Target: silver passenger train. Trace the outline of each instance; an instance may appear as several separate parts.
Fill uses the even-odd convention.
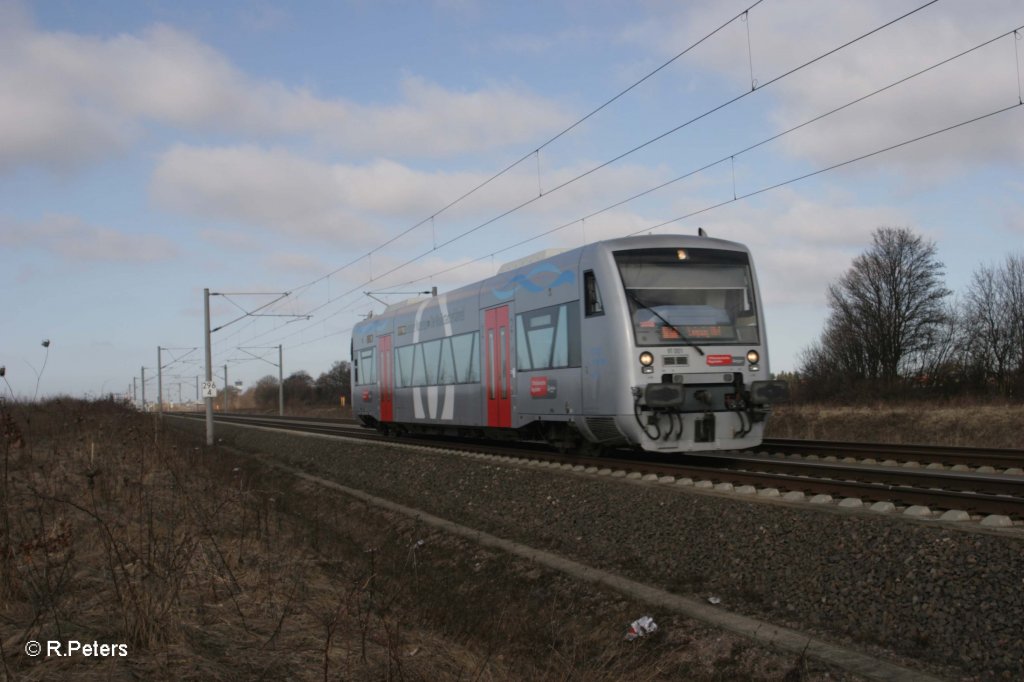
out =
[[[757,447],[772,403],[787,397],[786,383],[770,380],[764,321],[752,259],[745,245],[703,236],[664,235],[631,237],[594,243],[564,252],[549,251],[503,266],[496,276],[450,292],[394,305],[356,325],[352,336],[353,411],[363,424],[391,434],[418,433],[547,441],[561,448],[592,451],[624,446],[665,453]]]

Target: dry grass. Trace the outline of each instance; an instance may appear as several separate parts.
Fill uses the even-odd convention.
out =
[[[0,669],[3,679],[286,679],[507,680],[530,679],[844,679],[794,656],[774,653],[674,615],[654,613],[663,629],[658,635],[629,644],[622,639],[627,624],[651,608],[454,537],[424,529],[415,520],[394,516],[260,465],[257,461],[225,451],[200,449],[185,435],[161,431],[155,419],[109,403],[63,402],[35,405],[0,405],[3,478],[0,482]],[[29,639],[127,644],[126,657],[28,657],[22,649]]]
[[[778,406],[769,419],[765,437],[852,441],[1008,448],[1024,448],[1024,405],[972,404],[939,404],[915,403],[897,404],[880,403],[866,406],[836,406],[811,404]]]
[[[436,679],[435,671],[471,669],[474,657],[448,645],[440,662],[427,654],[401,661],[397,649],[415,630],[401,634],[401,624],[380,609],[374,554],[358,550],[324,553],[321,528],[292,513],[281,489],[250,478],[237,464],[156,430],[154,419],[108,404],[65,403],[20,408],[22,420],[7,420],[3,514],[0,632],[5,677],[24,679],[111,678],[196,679]],[[27,640],[53,640],[127,644],[129,656],[96,659],[29,657],[22,652]]]

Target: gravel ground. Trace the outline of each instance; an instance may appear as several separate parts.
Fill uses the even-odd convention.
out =
[[[1024,679],[1024,538],[1018,533],[993,533],[893,518],[752,501],[654,485],[632,485],[616,480],[559,473],[552,470],[485,462],[455,455],[280,434],[218,425],[218,439],[241,448],[271,453],[284,461],[352,487],[500,536],[518,541],[687,596],[720,596],[723,608],[820,635],[841,644],[854,644],[868,651],[928,662],[941,674],[981,679]],[[183,426],[201,432],[202,423]]]

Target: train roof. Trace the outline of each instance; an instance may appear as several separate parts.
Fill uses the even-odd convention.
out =
[[[507,274],[515,270],[533,265],[544,260],[578,252],[585,249],[597,249],[607,251],[615,251],[642,248],[708,248],[738,251],[749,253],[749,249],[741,243],[706,236],[673,234],[630,236],[595,242],[573,249],[548,249],[505,264],[500,267],[497,274]],[[424,297],[408,299],[388,305],[383,312],[357,324],[357,328],[374,319],[395,314],[423,303]],[[447,292],[449,297],[467,295],[477,290],[486,279],[467,284]]]
[[[696,248],[712,248],[741,251],[749,253],[749,249],[741,243],[704,236],[673,234],[659,234],[657,235],[641,235],[612,239],[594,243],[592,246],[613,251],[638,248],[673,248],[677,247]]]

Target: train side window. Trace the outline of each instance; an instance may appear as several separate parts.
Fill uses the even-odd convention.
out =
[[[475,383],[480,381],[479,356],[479,332],[471,332],[456,336],[394,348],[394,359],[397,375],[396,387],[402,388],[415,386],[442,385],[461,383]],[[374,379],[366,379],[362,378],[367,370],[364,366],[356,383],[373,383]],[[366,358],[359,352],[355,366],[359,372],[359,358]]]
[[[396,364],[398,365],[399,387],[408,387],[412,385],[412,374],[414,345],[407,345],[396,349]]]
[[[478,346],[479,332],[473,332],[451,337],[451,348],[454,358],[454,383],[474,383],[480,381],[479,368],[479,350]]]
[[[364,366],[368,368],[367,375],[365,379],[365,383],[374,384],[377,382],[376,364],[376,354],[375,349],[372,348],[365,351]]]
[[[441,340],[440,359],[440,366],[438,374],[438,384],[444,385],[456,383],[455,366],[453,355],[453,346],[451,337],[448,337]]]
[[[565,367],[569,365],[568,321],[567,306],[563,305],[559,307],[558,322],[555,332],[554,344],[552,350],[551,367]]]
[[[541,314],[533,313],[525,317],[527,329],[526,334],[532,366],[526,369],[542,369],[551,367],[552,350],[557,312],[547,309]]]
[[[517,319],[517,369],[522,370],[534,370],[580,366],[580,342],[579,301],[573,301],[568,303],[520,314]]]
[[[461,380],[464,382],[473,382],[475,383],[480,381],[479,357],[479,332],[474,332],[466,335],[471,337],[469,354],[469,369],[468,374],[462,376]]]
[[[423,351],[425,382],[426,385],[438,385],[438,371],[440,358],[441,340],[427,341],[422,344]]]
[[[517,364],[518,370],[528,370],[533,369],[533,364],[530,355],[530,348],[526,338],[526,326],[523,322],[523,316],[520,316],[519,322],[516,326],[516,333],[517,339],[516,344]]]
[[[585,316],[590,317],[604,314],[603,304],[595,275],[593,271],[584,271],[584,278],[585,306]]]
[[[471,355],[473,351],[473,334],[463,334],[451,338],[450,346],[454,356],[454,383],[461,383],[471,381],[469,377],[470,371]]]
[[[412,368],[412,380],[411,384],[414,386],[421,386],[426,385],[423,352],[423,344],[415,344],[414,348]]]
[[[357,368],[356,384],[361,385],[373,384],[376,382],[375,361],[375,353],[374,348],[359,350],[359,360]]]

